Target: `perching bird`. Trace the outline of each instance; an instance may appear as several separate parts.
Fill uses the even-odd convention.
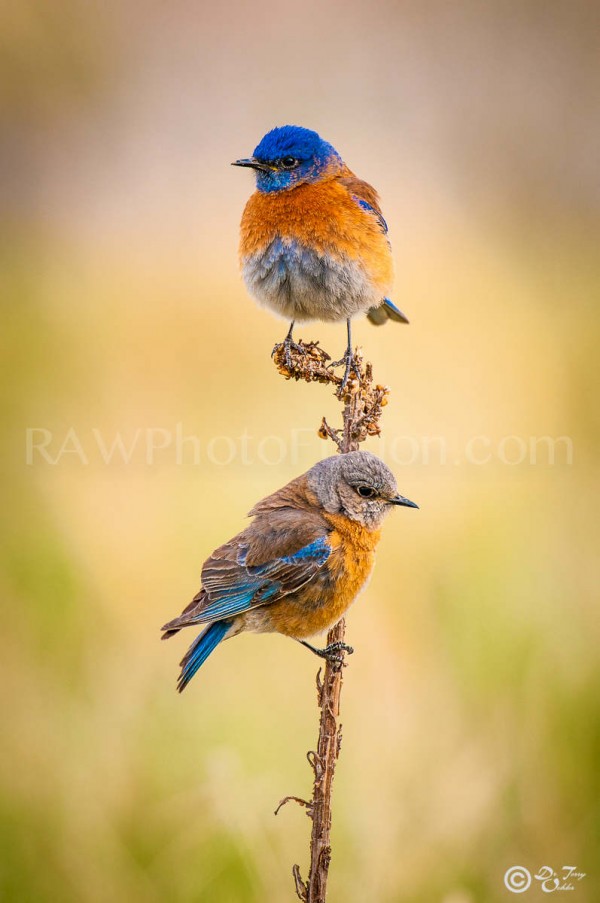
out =
[[[334,148],[315,132],[302,127],[287,125],[275,128],[264,136],[251,158],[237,160],[232,165],[253,168],[256,172],[256,191],[246,204],[241,223],[240,256],[244,280],[251,294],[262,304],[290,320],[291,325],[284,343],[288,360],[295,320],[347,321],[348,345],[343,360],[346,364],[345,383],[352,363],[351,317],[365,311],[370,321],[379,325],[391,320],[408,324],[407,318],[387,297],[392,287],[393,268],[387,226],[380,209],[378,196],[374,188],[354,175]]]
[[[318,655],[336,660],[344,645],[335,644],[319,650],[306,642],[307,638],[330,627],[343,615],[367,581],[374,564],[374,553],[385,514],[395,505],[419,507],[398,493],[395,478],[384,462],[369,452],[357,451],[325,458],[305,473],[255,505],[249,513],[254,519],[250,526],[212,553],[202,567],[202,587],[181,615],[163,626],[163,640],[185,627],[209,625],[196,639],[182,660],[178,688],[181,692],[220,641],[245,631],[278,632],[299,641]]]

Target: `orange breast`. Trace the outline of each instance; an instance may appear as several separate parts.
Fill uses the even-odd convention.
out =
[[[338,260],[344,259],[359,260],[380,288],[382,297],[390,291],[392,279],[392,260],[389,244],[373,216],[366,212],[354,201],[346,188],[335,180],[300,185],[289,191],[267,193],[255,192],[249,200],[244,211],[241,227],[240,255],[243,263],[251,256],[261,254],[275,238],[303,244],[321,254],[327,254]]]
[[[336,574],[338,589],[332,608],[333,617],[331,623],[335,623],[353,602],[370,577],[375,561],[375,550],[381,534],[380,530],[370,530],[342,515],[326,515],[325,519],[331,523],[338,538],[339,546],[339,556],[332,563],[332,573]]]
[[[371,531],[341,515],[324,515],[334,529],[330,535],[332,551],[323,573],[295,596],[244,615],[244,628],[261,632],[278,632],[291,637],[302,639],[328,629],[342,617],[366,583],[374,566],[375,550],[381,531]]]

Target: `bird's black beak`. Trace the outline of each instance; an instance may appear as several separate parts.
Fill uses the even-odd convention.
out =
[[[404,497],[398,495],[388,500],[390,503],[395,505],[409,507],[418,509],[419,507],[416,503]]]
[[[241,159],[233,162],[231,165],[252,168],[256,170],[267,172],[271,170],[271,167],[267,164],[259,161],[253,158],[246,159]]]

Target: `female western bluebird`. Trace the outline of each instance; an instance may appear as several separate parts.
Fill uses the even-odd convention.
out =
[[[341,647],[337,643],[320,650],[310,645],[305,638],[328,628],[339,620],[358,594],[370,575],[383,518],[394,504],[417,508],[416,504],[398,494],[395,478],[387,466],[375,455],[363,450],[325,458],[307,472],[255,505],[249,513],[255,518],[250,526],[214,552],[203,565],[200,590],[181,615],[163,626],[163,640],[185,627],[210,624],[196,639],[182,660],[178,688],[181,692],[219,642],[247,630],[255,632],[278,632],[297,640],[320,656],[336,660]]]
[[[251,158],[238,160],[233,165],[256,169],[257,190],[249,200],[242,216],[240,253],[243,276],[250,293],[261,303],[292,321],[284,343],[288,360],[295,320],[347,321],[348,345],[343,359],[346,363],[345,385],[352,361],[351,336],[351,317],[364,310],[371,322],[380,325],[390,319],[408,324],[407,318],[387,296],[391,289],[393,270],[387,226],[380,209],[378,196],[374,188],[354,175],[334,148],[315,132],[298,126],[286,126],[273,129],[263,137]]]

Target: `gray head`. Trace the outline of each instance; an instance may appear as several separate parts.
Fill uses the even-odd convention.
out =
[[[371,529],[379,527],[385,515],[394,504],[417,508],[416,504],[399,495],[394,475],[383,461],[371,453],[364,451],[356,451],[345,454],[329,457],[316,464],[308,471],[307,478],[309,488],[314,492],[323,508],[330,514],[343,514]]]

